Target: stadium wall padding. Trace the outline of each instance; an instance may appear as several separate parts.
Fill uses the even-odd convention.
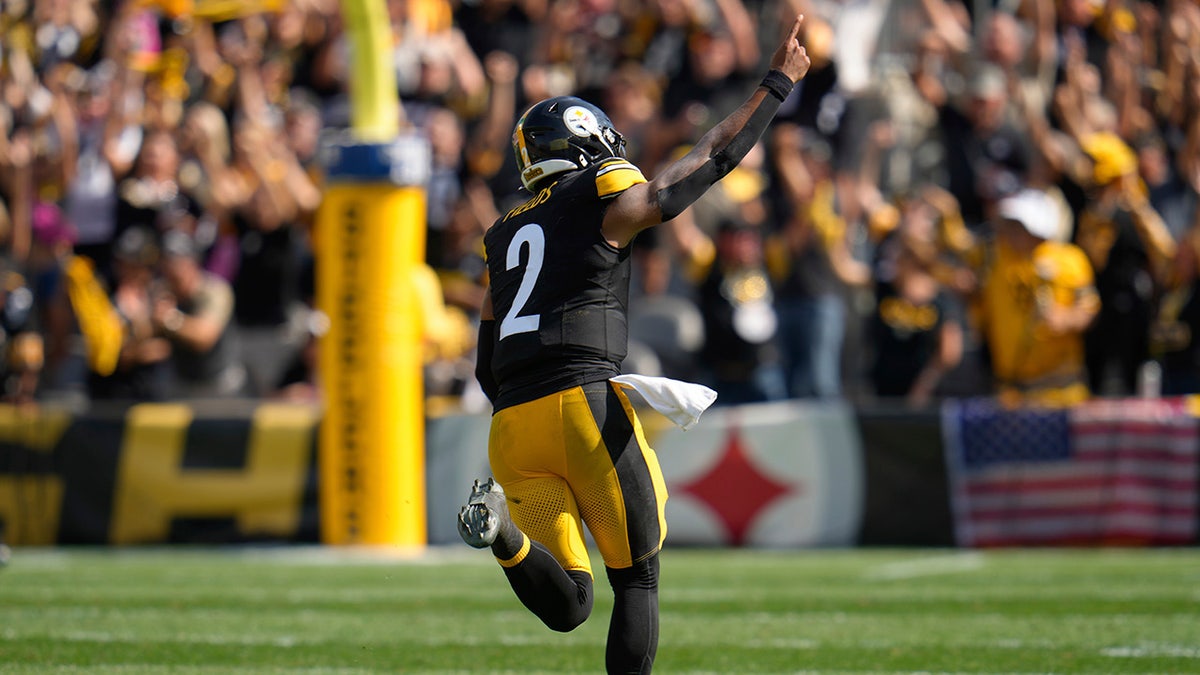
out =
[[[75,417],[54,410],[37,412],[0,407],[0,517],[5,539],[12,545],[86,544],[235,543],[258,541],[316,541],[318,520],[315,457],[318,410],[307,406],[243,402],[217,405],[145,404],[124,408],[109,408]]]
[[[313,407],[265,402],[243,402],[214,405],[151,404],[105,409],[76,416],[50,409],[31,412],[0,406],[0,522],[7,542],[14,545],[110,545],[153,544],[316,543],[319,539],[316,457],[320,412]],[[657,453],[668,484],[668,545],[784,547],[845,546],[954,546],[954,535],[938,412],[880,408],[856,409],[841,403],[789,402],[709,410],[698,425],[685,433],[651,411],[641,416],[647,439]],[[430,545],[458,544],[454,519],[473,479],[489,475],[486,446],[490,418],[483,414],[428,419],[426,453],[428,536]]]

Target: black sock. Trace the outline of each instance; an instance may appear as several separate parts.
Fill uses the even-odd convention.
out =
[[[608,674],[647,674],[651,672],[657,648],[659,627],[658,590],[659,566],[658,553],[626,569],[606,568],[614,594],[615,602],[609,629],[606,652],[606,666]]]
[[[510,585],[523,604],[552,630],[563,632],[571,631],[588,619],[593,605],[593,581],[590,574],[577,570],[565,571],[545,546],[531,540],[530,551],[519,564],[503,568]]]
[[[504,517],[502,521],[500,532],[491,547],[494,556],[500,560],[509,560],[518,555],[524,545],[525,536],[509,517]]]

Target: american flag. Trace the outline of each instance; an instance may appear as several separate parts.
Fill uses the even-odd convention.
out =
[[[960,546],[978,547],[1061,545],[1182,545],[1196,542],[1199,438],[1197,418],[1188,411],[1187,398],[1156,399],[1099,399],[1066,409],[1004,409],[991,400],[948,401],[943,410],[943,430],[957,541]]]

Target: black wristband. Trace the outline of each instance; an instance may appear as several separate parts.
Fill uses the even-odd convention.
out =
[[[766,89],[781,102],[785,100],[792,91],[794,84],[791,79],[779,70],[771,69],[764,77],[760,85]]]

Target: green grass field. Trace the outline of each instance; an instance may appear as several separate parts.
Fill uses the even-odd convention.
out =
[[[0,673],[376,673],[601,673],[610,600],[602,574],[593,618],[573,634],[552,634],[518,604],[487,554],[457,547],[412,557],[317,548],[100,550],[16,550],[11,566],[0,572]],[[1160,673],[1200,672],[1200,550],[1022,551],[991,553],[936,551],[709,551],[670,549],[663,554],[662,625],[656,673],[931,672],[1014,673],[1085,672]]]

